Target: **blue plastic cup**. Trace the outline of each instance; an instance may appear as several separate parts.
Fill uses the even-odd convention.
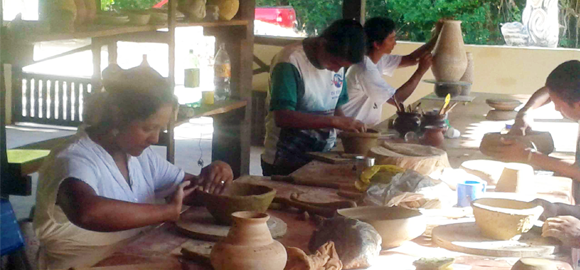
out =
[[[457,192],[458,198],[457,205],[460,207],[465,207],[470,206],[472,201],[477,199],[481,197],[485,193],[486,189],[486,182],[474,180],[466,180],[457,184]]]

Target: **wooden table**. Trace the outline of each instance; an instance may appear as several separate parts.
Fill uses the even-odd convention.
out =
[[[485,103],[486,99],[515,99],[525,103],[531,95],[490,94],[492,93],[470,93],[476,98],[471,102],[466,102],[458,104],[449,114],[448,118],[450,125],[461,132],[460,138],[454,139],[446,139],[441,147],[447,151],[451,165],[455,168],[459,167],[463,161],[477,159],[492,159],[482,154],[479,150],[479,145],[484,134],[491,132],[499,132],[504,128],[506,124],[512,124],[514,120],[506,121],[491,121],[485,119],[486,114],[491,108]],[[550,104],[534,111],[532,115],[535,121],[533,128],[539,131],[550,131],[554,139],[556,149],[552,156],[566,159],[573,160],[575,150],[578,126],[575,122],[563,118],[560,113],[554,110],[554,105]],[[421,99],[414,104],[421,102],[421,107],[426,111],[442,107],[443,101],[439,100],[425,99]],[[388,119],[377,125],[375,128],[384,132],[388,130],[389,121],[393,119]]]

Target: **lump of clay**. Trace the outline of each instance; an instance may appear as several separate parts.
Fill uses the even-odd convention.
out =
[[[376,230],[370,224],[353,219],[342,217],[337,217],[325,220],[321,226],[313,233],[309,243],[309,248],[311,252],[315,252],[320,247],[329,241],[333,241],[339,257],[343,264],[343,269],[352,269],[369,267],[374,260],[378,257],[380,252],[382,239]]]
[[[315,254],[310,255],[306,255],[305,252],[298,248],[292,247],[286,247],[288,260],[284,270],[342,270],[343,265],[337,254],[336,249],[333,242],[328,242],[318,249]]]

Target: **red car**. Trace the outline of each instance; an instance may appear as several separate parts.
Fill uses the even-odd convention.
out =
[[[295,10],[290,6],[282,6],[278,7],[255,7],[255,20],[263,21],[264,22],[274,24],[286,28],[293,28],[297,25],[296,14]],[[153,6],[153,8],[160,8],[164,6],[169,0],[162,0]]]

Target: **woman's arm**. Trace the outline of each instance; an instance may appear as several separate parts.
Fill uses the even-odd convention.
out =
[[[400,68],[415,65],[419,62],[421,58],[432,51],[437,42],[438,38],[442,26],[442,22],[441,20],[436,23],[435,28],[433,31],[433,35],[429,41],[414,51],[410,54],[402,57],[401,62],[398,67]]]
[[[329,116],[317,115],[288,110],[278,110],[273,112],[274,114],[277,127],[285,128],[308,129],[336,128],[341,130],[359,132],[364,132],[366,129],[365,124],[353,118],[337,116]]]
[[[524,106],[519,111],[515,119],[514,125],[512,127],[509,132],[509,134],[514,135],[518,135],[523,136],[526,132],[530,130],[530,125],[532,121],[528,116],[530,112],[551,102],[549,95],[549,89],[546,87],[542,87],[535,92],[530,98]]]
[[[427,54],[421,58],[419,66],[415,72],[408,81],[399,88],[395,93],[395,97],[398,102],[403,102],[414,92],[422,78],[427,71],[431,67],[432,63],[432,58],[431,54]],[[395,103],[392,98],[388,100],[388,104],[394,105]]]
[[[89,185],[78,179],[72,178],[67,178],[61,183],[57,196],[56,202],[61,208],[69,220],[74,224],[82,228],[93,231],[106,232],[111,232],[120,231],[137,228],[160,223],[167,221],[173,221],[178,219],[181,211],[183,198],[191,193],[194,189],[184,190],[185,186],[189,185],[189,181],[181,184],[169,204],[164,204],[160,205],[133,203],[110,199],[99,196],[96,193]]]

